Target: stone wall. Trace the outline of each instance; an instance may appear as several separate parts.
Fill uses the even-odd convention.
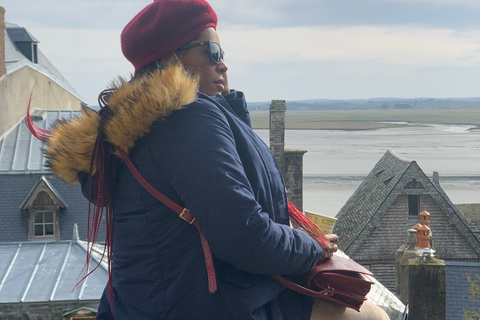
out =
[[[4,303],[0,304],[0,319],[17,320],[64,320],[63,314],[82,307],[90,308],[96,310],[99,304],[99,300],[82,300],[80,301],[59,301],[47,302],[25,303]]]
[[[36,107],[45,110],[80,110],[81,106],[81,101],[76,97],[46,76],[27,66],[24,66],[18,70],[0,79],[0,137],[15,125],[25,116],[29,97],[34,85],[36,85],[32,105],[32,109]]]
[[[288,199],[301,211],[303,211],[303,155],[308,151],[302,150],[285,150],[284,157],[284,161],[283,174],[285,183],[288,193]]]

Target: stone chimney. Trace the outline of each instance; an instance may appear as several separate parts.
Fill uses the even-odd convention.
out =
[[[446,319],[446,277],[445,279],[446,267],[444,261],[439,259],[434,258],[434,251],[432,247],[430,228],[425,223],[429,223],[430,214],[425,211],[419,214],[420,223],[416,224],[413,228],[408,230],[408,237],[406,243],[399,248],[396,253],[397,275],[397,285],[396,290],[399,295],[401,300],[409,306],[408,320],[414,320],[437,319],[439,320]]]
[[[269,132],[270,138],[270,148],[276,160],[279,167],[284,175],[284,157],[285,135],[285,113],[287,108],[285,100],[272,100],[270,107],[270,128]]]
[[[5,53],[5,10],[4,8],[0,6],[0,78],[6,74]]]
[[[287,195],[289,201],[293,203],[298,210],[303,211],[303,155],[308,151],[304,150],[285,150],[284,155],[284,160],[283,175],[285,184],[288,191],[289,191]]]
[[[430,249],[420,249],[422,256],[416,259],[410,260],[409,267],[409,300],[408,298],[409,309],[408,320],[442,319],[446,319],[446,277],[445,279],[446,267],[444,261],[433,257],[434,250]]]

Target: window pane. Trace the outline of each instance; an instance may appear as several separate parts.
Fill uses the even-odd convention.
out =
[[[43,225],[35,225],[34,227],[35,231],[34,229],[35,236],[41,236],[45,235],[43,233]]]
[[[53,224],[45,224],[45,235],[53,235],[54,233],[54,231]]]
[[[34,216],[34,223],[43,223],[43,212],[37,212],[39,213],[35,213]]]
[[[44,212],[44,222],[47,223],[53,223],[53,212]]]

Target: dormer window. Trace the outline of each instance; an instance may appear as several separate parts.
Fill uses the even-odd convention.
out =
[[[39,41],[24,28],[22,27],[7,27],[6,30],[8,35],[19,51],[29,60],[34,63],[38,63],[38,50],[37,45]]]
[[[67,206],[53,187],[43,175],[32,189],[25,200],[21,207],[27,214],[28,228],[28,239],[31,240],[60,239],[60,210]]]

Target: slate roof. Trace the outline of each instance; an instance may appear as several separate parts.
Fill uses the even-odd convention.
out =
[[[409,190],[405,190],[404,185],[414,177],[423,184],[424,190],[412,190],[417,193],[429,194],[441,210],[447,215],[448,219],[466,239],[476,253],[470,256],[476,259],[480,253],[480,229],[467,219],[463,217],[450,200],[438,182],[433,183],[423,172],[415,161],[402,158],[389,149],[379,161],[336,216],[338,219],[335,225],[333,232],[339,235],[339,247],[349,255],[353,257],[356,251],[360,249],[364,241],[374,232],[383,216],[392,205],[399,194],[408,194]],[[397,229],[404,226],[389,225],[388,228]],[[383,257],[383,259],[393,259],[393,257]]]
[[[78,224],[80,238],[86,241],[87,227],[88,201],[84,198],[79,185],[69,185],[54,175],[44,167],[45,161],[42,152],[43,143],[38,140],[30,134],[23,121],[22,121],[0,139],[0,221],[0,242],[17,241],[28,241],[27,215],[20,209],[36,184],[41,180],[46,181],[65,208],[60,210],[60,239],[67,240],[71,238],[71,231],[74,224]],[[42,128],[49,128],[53,122],[60,118],[71,118],[78,114],[78,111],[45,111],[45,117],[34,120],[35,124]],[[102,227],[98,236],[98,240],[105,238],[104,227]]]
[[[467,204],[457,204],[455,205],[457,208],[462,214],[464,216],[474,223],[476,226],[480,228],[480,204],[478,203],[469,203]]]
[[[37,302],[75,300],[99,300],[108,279],[108,273],[104,263],[84,281],[76,291],[72,291],[78,281],[78,277],[84,267],[86,254],[86,243],[76,240],[69,241],[0,243],[0,303]],[[96,266],[95,260],[92,266]]]
[[[13,27],[10,24],[6,30],[9,36],[13,42],[33,42],[38,43],[39,41],[23,27]]]
[[[25,29],[15,24],[5,22],[6,29],[5,38],[5,51],[6,73],[8,75],[26,66],[27,66],[48,77],[64,89],[69,92],[80,100],[84,100],[75,90],[55,67],[46,57],[38,47],[37,51],[38,63],[33,63],[22,54],[17,48],[14,41],[19,40],[32,40],[35,42],[39,42],[32,34]]]
[[[347,201],[336,216],[338,220],[335,225],[333,232],[341,235],[342,243],[342,250],[346,251],[350,246],[358,237],[363,229],[369,224],[371,219],[409,166],[411,161],[397,156],[389,149],[371,171],[366,178]]]
[[[457,262],[445,261],[446,267],[446,320],[469,319],[477,319],[480,312],[480,262]]]
[[[37,139],[30,133],[23,120],[14,127],[2,137],[0,137],[0,175],[7,174],[49,174],[45,167],[45,159],[42,152],[43,142]],[[61,118],[70,119],[80,113],[79,111],[44,111],[44,117],[35,118],[34,123],[42,129],[49,129],[55,121]]]

